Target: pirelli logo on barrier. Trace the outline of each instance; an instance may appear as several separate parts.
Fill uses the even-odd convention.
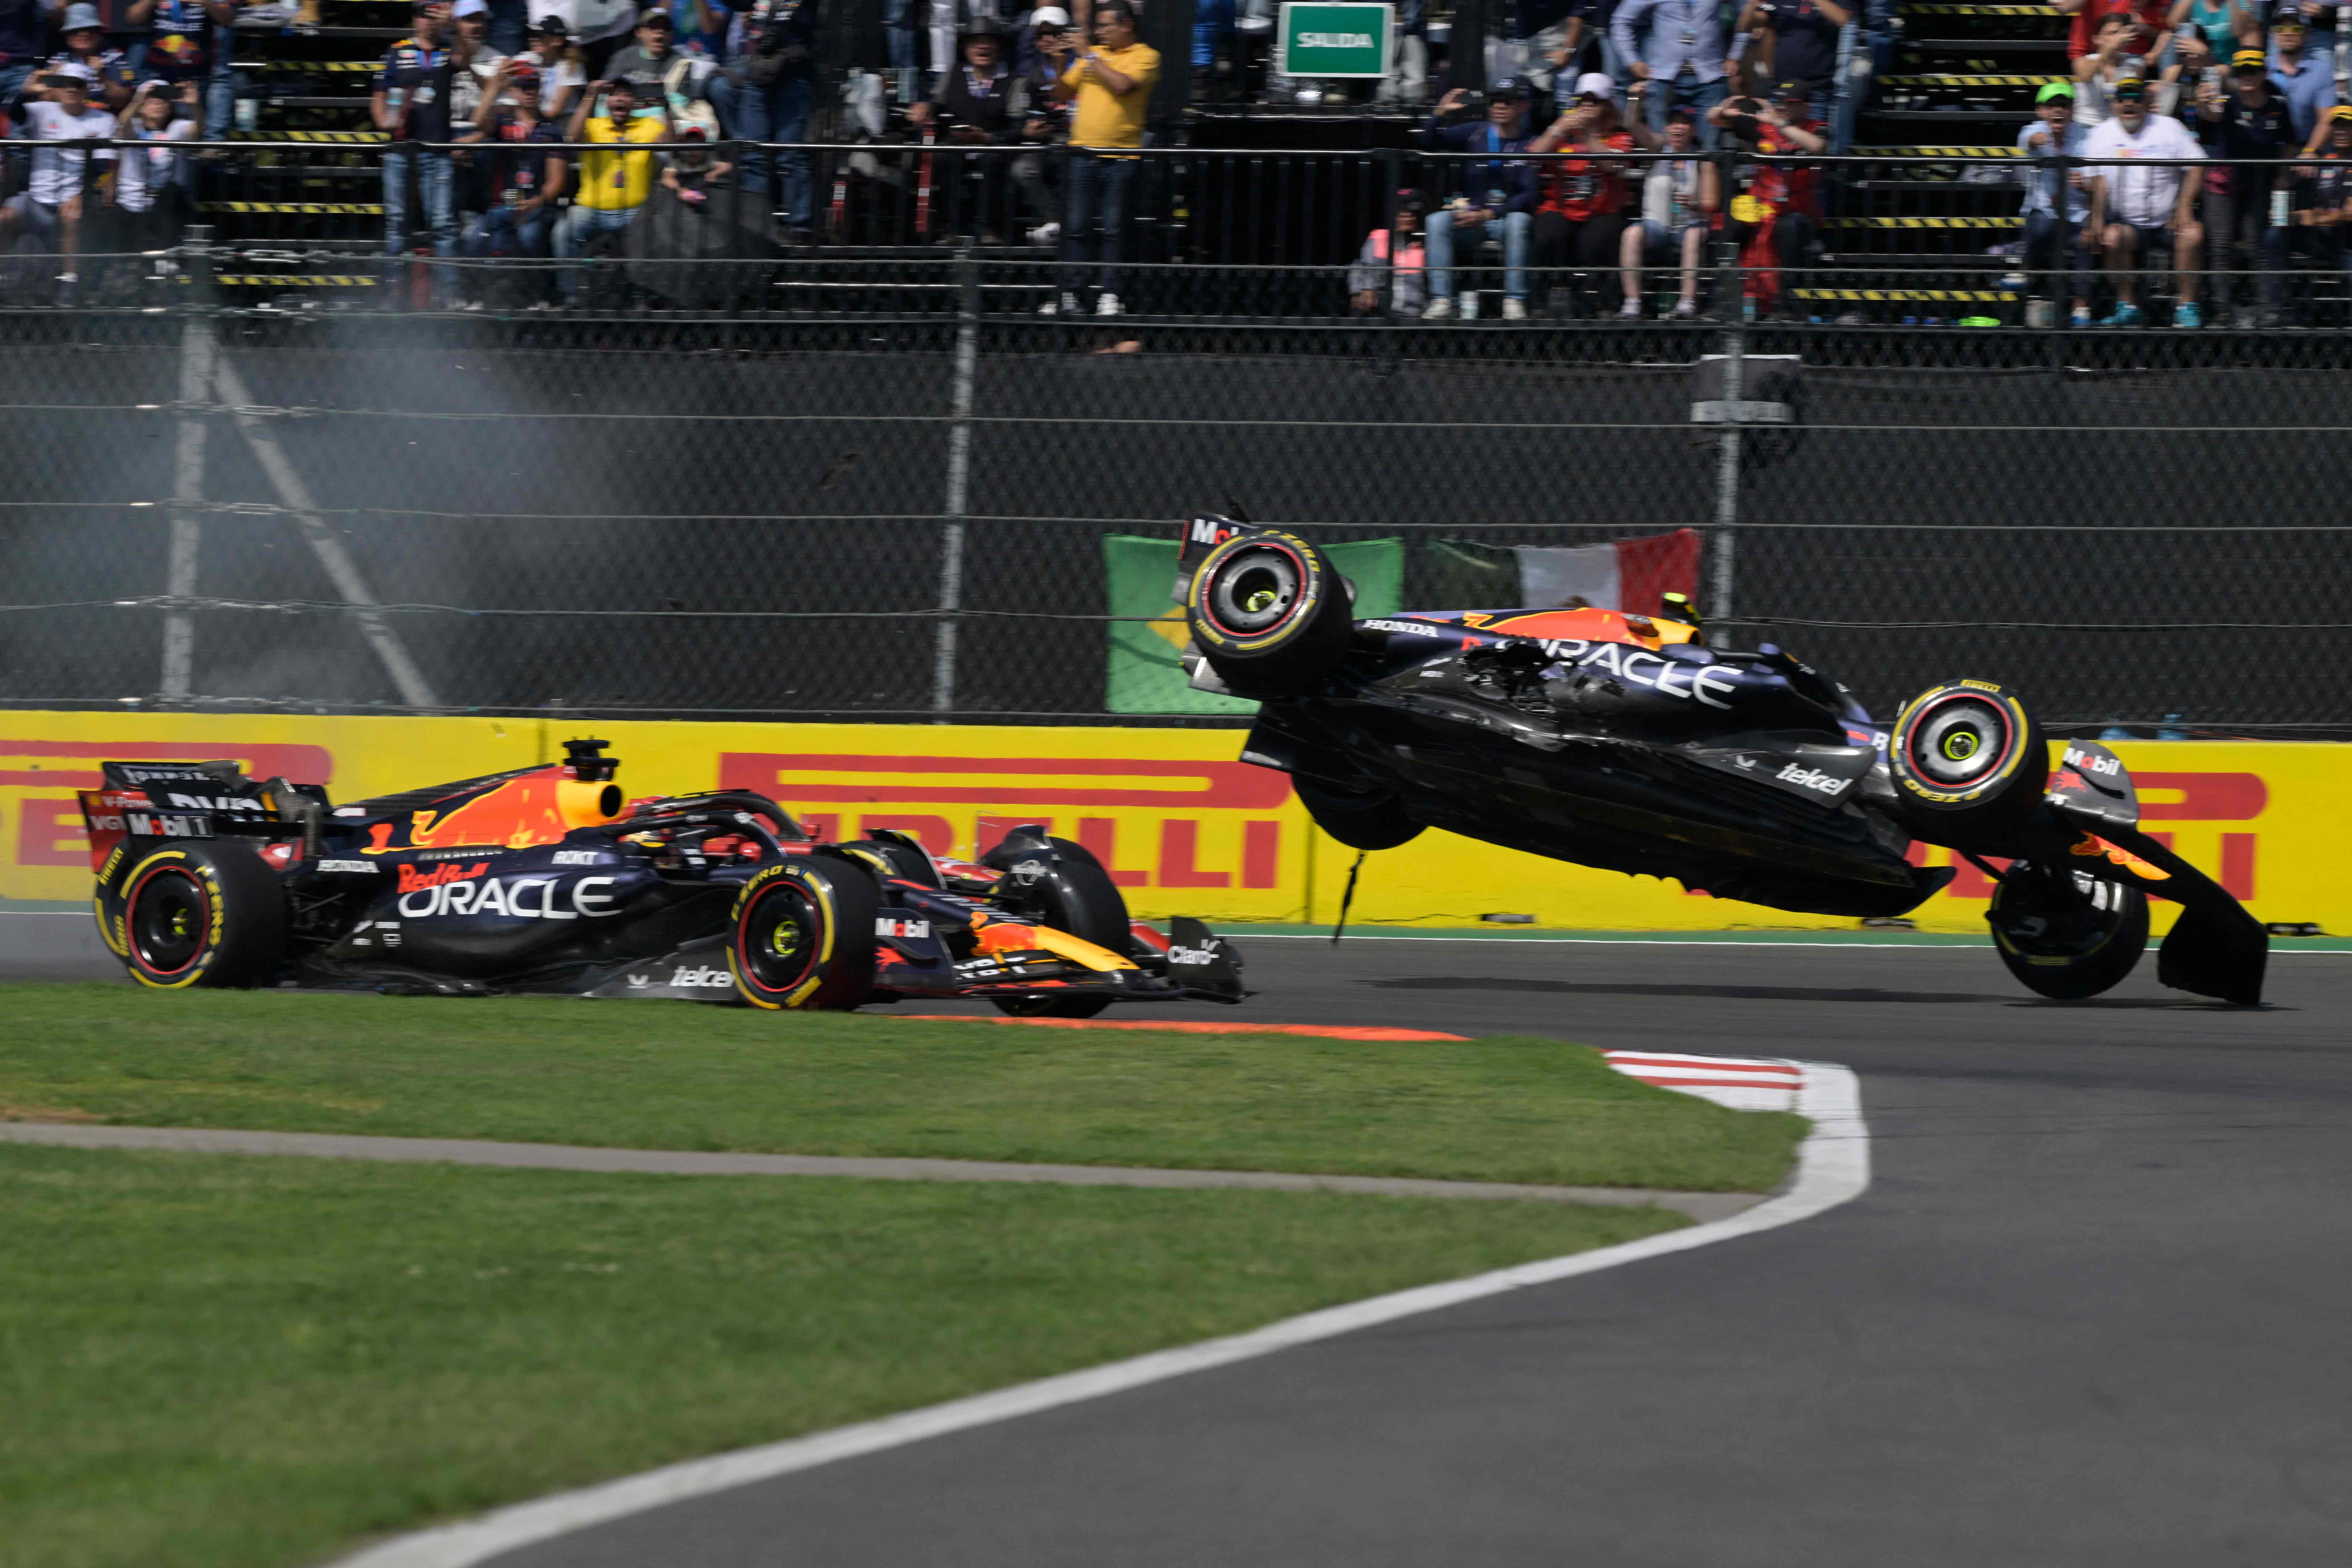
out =
[[[1014,826],[1034,823],[1087,847],[1123,888],[1275,891],[1283,888],[1286,849],[1296,847],[1304,823],[1286,775],[1238,762],[1055,755],[908,756],[888,753],[730,752],[719,757],[720,787],[752,789],[777,798],[819,837],[856,837],[885,827],[910,833],[937,853],[968,857],[983,853]]]
[[[2134,771],[2132,776],[2140,804],[2140,826],[2149,836],[2213,876],[2231,896],[2251,905],[2262,893],[2261,823],[2271,805],[2271,791],[2263,776],[2256,773]],[[1909,857],[1915,864],[1954,864],[1958,872],[1939,899],[1990,900],[1994,883],[1966,860],[1915,843]],[[2277,919],[2317,921],[2319,917],[2272,916]]]

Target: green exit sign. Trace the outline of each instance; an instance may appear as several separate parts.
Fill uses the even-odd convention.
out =
[[[1315,78],[1386,78],[1393,74],[1391,55],[1394,6],[1388,5],[1286,2],[1280,8],[1275,70],[1279,75]]]

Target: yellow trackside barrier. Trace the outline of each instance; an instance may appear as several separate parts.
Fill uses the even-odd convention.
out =
[[[99,759],[237,759],[250,773],[327,784],[338,802],[561,758],[564,739],[593,733],[611,740],[629,796],[740,786],[773,795],[820,835],[846,837],[898,827],[942,852],[969,856],[1020,824],[1036,822],[1093,848],[1144,917],[1187,913],[1215,921],[1330,921],[1353,853],[1314,831],[1283,775],[1239,763],[1240,731],[1139,729],[0,712],[0,900],[67,901],[87,898],[89,878],[74,790],[96,785]],[[2352,784],[2352,747],[2317,743],[2122,742],[2112,746],[2132,770],[2143,800],[2143,824],[2271,921],[2315,922],[2332,933],[2352,933],[2352,866],[2336,806]],[[1465,926],[1494,912],[1529,914],[1541,928],[1625,929],[1849,928],[1848,919],[1797,915],[1691,894],[1674,883],[1585,869],[1435,833],[1367,858],[1351,922]],[[1922,930],[1980,932],[1990,882],[1965,863],[1960,877],[1914,915]],[[1916,850],[1928,865],[1950,863],[1946,850]]]

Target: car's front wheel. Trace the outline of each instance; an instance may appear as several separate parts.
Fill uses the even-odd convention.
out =
[[[2147,899],[2139,889],[2095,879],[2068,868],[2020,860],[2012,864],[1996,885],[1987,914],[2002,962],[2023,984],[2042,996],[2063,1001],[2084,1000],[2111,989],[2129,974],[2145,951],[2150,926]]]
[[[764,868],[746,883],[735,901],[727,955],[739,997],[751,1005],[770,1009],[849,1009],[865,1001],[874,990],[879,893],[865,868],[840,858],[798,856]]]

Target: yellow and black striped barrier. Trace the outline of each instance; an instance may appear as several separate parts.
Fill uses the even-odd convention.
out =
[[[389,140],[388,133],[380,132],[316,131],[279,131],[276,132],[256,132],[240,133],[236,139],[248,141],[328,143],[383,143]]]
[[[1905,16],[2034,16],[2049,19],[2062,19],[2064,14],[2057,12],[2053,6],[2027,5],[1906,5],[1902,7]]]
[[[1900,289],[1818,289],[1799,288],[1789,291],[1800,299],[1858,302],[1970,302],[1997,303],[2014,302],[2019,296],[2007,290]]]
[[[2022,150],[2013,146],[1921,146],[1901,147],[1857,147],[1852,150],[1854,155],[1888,159],[1979,159],[2023,157]]]
[[[247,215],[269,214],[311,216],[383,216],[383,204],[307,202],[230,202],[198,203],[199,211]]]
[[[1979,74],[1933,73],[1890,76],[1879,79],[1884,85],[1891,87],[2037,87],[2055,82],[2071,81],[2072,77],[2051,74]]]
[[[279,60],[247,60],[235,62],[234,69],[263,73],[273,70],[306,73],[320,72],[350,74],[376,72],[382,69],[382,60],[323,61],[283,59]]]
[[[2013,229],[2022,227],[2022,216],[1945,217],[1941,216],[1906,216],[1830,219],[1828,226],[1844,228],[1912,229]]]
[[[269,274],[266,275],[220,275],[214,280],[221,286],[240,287],[305,287],[342,288],[376,286],[380,280],[372,277],[354,275]]]

